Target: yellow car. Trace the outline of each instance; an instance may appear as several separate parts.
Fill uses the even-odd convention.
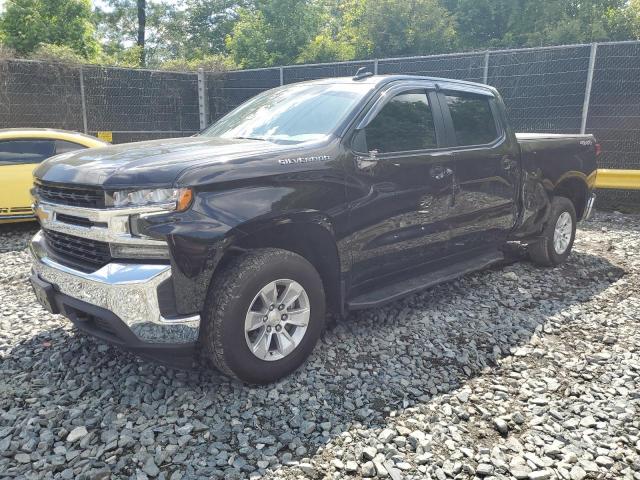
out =
[[[104,146],[108,144],[94,137],[74,132],[50,129],[0,129],[0,223],[7,223],[31,220],[35,219],[32,211],[30,190],[33,182],[32,172],[39,163],[52,156],[74,150]]]

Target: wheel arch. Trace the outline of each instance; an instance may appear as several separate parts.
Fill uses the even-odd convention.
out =
[[[341,269],[341,262],[333,227],[329,218],[317,212],[304,212],[283,217],[260,220],[254,220],[238,226],[213,274],[214,275],[230,261],[237,256],[248,250],[263,248],[276,248],[293,252],[301,256],[311,263],[318,272],[322,280],[327,302],[327,309],[333,313],[342,314],[344,305],[342,292]]]
[[[579,176],[567,176],[559,181],[551,192],[553,196],[561,196],[569,199],[573,203],[578,221],[584,218],[589,197],[589,188],[586,179]]]

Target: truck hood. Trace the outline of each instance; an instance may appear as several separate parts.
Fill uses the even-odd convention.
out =
[[[173,184],[183,171],[202,165],[222,164],[248,157],[254,159],[264,154],[270,157],[291,149],[292,145],[281,145],[265,141],[228,139],[199,136],[195,137],[158,140],[116,145],[100,148],[81,150],[52,157],[41,164],[34,172],[36,179],[48,182],[93,185],[104,187],[139,186],[164,186]]]

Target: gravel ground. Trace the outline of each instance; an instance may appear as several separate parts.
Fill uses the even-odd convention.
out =
[[[251,388],[207,371],[182,371],[151,363],[73,332],[63,317],[48,315],[37,305],[27,283],[30,262],[24,248],[33,229],[25,226],[0,229],[0,477],[13,478],[341,478],[384,477],[392,479],[503,478],[532,479],[640,479],[640,216],[601,214],[580,229],[575,253],[567,264],[557,269],[539,269],[524,261],[478,273],[373,311],[361,312],[329,329],[309,362],[292,376],[270,387]]]

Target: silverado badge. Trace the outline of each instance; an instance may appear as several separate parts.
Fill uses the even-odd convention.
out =
[[[331,160],[331,157],[326,155],[321,156],[300,157],[294,158],[287,158],[278,160],[278,163],[281,165],[302,164],[307,163],[325,161]]]

